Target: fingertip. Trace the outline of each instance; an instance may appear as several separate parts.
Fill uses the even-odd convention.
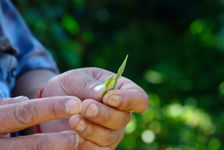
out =
[[[68,122],[71,129],[73,129],[78,122],[80,119],[81,121],[81,117],[78,113],[77,115],[75,115],[69,118]]]
[[[146,111],[148,109],[149,105],[149,97],[145,92],[142,97],[143,98],[140,98],[142,101],[141,105],[137,111],[136,109],[136,113],[142,113]]]
[[[72,147],[77,148],[79,144],[79,136],[75,131],[70,130],[68,131],[59,132],[61,133],[59,134],[66,135],[64,136],[69,137],[68,142],[69,140],[68,144],[68,147]]]
[[[82,109],[82,105],[81,101],[77,98],[70,98],[70,99],[66,101],[65,105],[65,109],[67,113],[71,114],[75,114],[80,113]]]
[[[76,116],[72,116],[69,120],[69,125],[72,130],[79,131],[84,131],[87,125],[86,124],[81,115],[74,115]]]
[[[79,144],[79,135],[77,134],[75,134],[75,148],[77,148]]]
[[[108,91],[108,92],[103,98],[103,103],[107,105],[111,106],[123,111],[128,111],[132,112],[141,113],[147,110],[148,109],[149,101],[148,95],[141,89],[130,89],[128,90],[114,90]]]
[[[88,117],[92,118],[97,116],[98,115],[100,110],[99,109],[96,103],[99,103],[95,101],[90,99],[86,99],[88,100],[84,100],[82,104],[83,106],[82,113],[81,111],[82,115],[83,115],[87,117]]]
[[[107,96],[107,98],[103,99],[103,103],[110,106],[114,107],[118,107],[120,105],[121,101],[122,100],[120,95],[114,94],[110,94],[112,95]]]

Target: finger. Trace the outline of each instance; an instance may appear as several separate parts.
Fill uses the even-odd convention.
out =
[[[0,99],[0,107],[1,105],[12,104],[22,102],[28,100],[29,100],[29,98],[24,96],[17,96],[19,97],[9,98]]]
[[[103,103],[107,105],[111,106],[123,111],[130,111],[139,113],[142,112],[146,111],[148,108],[149,101],[148,96],[142,89],[138,88],[134,89],[126,89],[114,90],[108,91],[108,92],[103,98]]]
[[[24,96],[17,96],[19,97],[9,98],[4,98],[0,99],[0,106],[9,104],[13,104],[18,103],[29,100],[29,98]],[[0,134],[0,138],[3,137],[10,137],[10,134],[6,134],[4,135]]]
[[[121,110],[128,111],[139,112],[143,112],[147,110],[149,102],[149,100],[148,96],[143,89],[130,80],[124,77],[121,77],[119,80],[115,90],[112,90],[107,93],[103,98],[103,102],[108,105],[115,107]],[[101,82],[105,82],[105,80],[110,76],[115,74],[112,72],[97,68],[88,68],[86,69],[90,71],[88,72],[93,72],[95,78]]]
[[[66,118],[75,114],[79,113],[81,110],[81,101],[76,97],[67,96],[65,97],[52,97],[40,99],[32,100],[14,104],[0,106],[0,122],[1,126],[0,130],[0,134],[6,134],[6,133],[18,131],[37,124],[51,120]]]
[[[52,96],[52,94],[57,93],[57,95],[75,95],[81,99],[85,99],[90,98],[97,100],[101,100],[103,96],[105,87],[103,83],[95,79],[91,73],[87,73],[85,69],[79,69],[75,70],[72,70],[64,73],[60,75],[57,79],[53,79],[50,83],[53,83],[48,85],[47,86],[44,91],[43,94],[44,97],[50,95]],[[55,87],[55,85],[58,85],[58,87]]]
[[[93,122],[87,120],[80,115],[74,115],[76,116],[72,116],[69,120],[69,124],[72,129],[77,132],[82,137],[87,140],[97,144],[97,145],[104,146],[109,146],[115,143],[119,140],[123,133],[122,130],[111,130],[98,125],[93,123]]]
[[[84,139],[80,137],[79,140],[80,138],[80,142],[77,150],[113,150],[109,147],[102,147],[98,145]]]
[[[0,149],[3,150],[12,150],[16,149],[21,150],[73,150],[78,147],[79,141],[79,135],[72,131],[66,131],[64,132],[57,133],[39,134],[28,136],[19,137],[13,138],[0,138]]]
[[[86,118],[91,121],[107,128],[115,130],[120,129],[126,126],[129,121],[130,121],[131,117],[131,113],[123,111],[120,111],[103,104],[97,101],[88,99],[82,102],[82,109],[81,114]]]

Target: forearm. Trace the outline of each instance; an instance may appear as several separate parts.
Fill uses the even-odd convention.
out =
[[[40,90],[44,85],[50,79],[56,75],[53,71],[44,69],[37,69],[30,71],[20,76],[16,81],[15,86],[13,90],[13,96],[17,96],[22,95],[26,96],[30,98],[36,98]]]

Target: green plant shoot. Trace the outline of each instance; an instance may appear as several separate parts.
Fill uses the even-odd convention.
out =
[[[107,79],[106,80],[104,84],[105,86],[105,92],[103,93],[107,93],[108,90],[114,82],[114,75],[111,76]]]
[[[118,70],[114,83],[114,84],[112,88],[114,90],[120,77],[121,77],[125,69],[125,67],[127,62],[128,56],[128,54],[122,64]]]
[[[114,75],[109,77],[110,78],[107,78],[104,84],[106,88],[105,87],[105,92],[104,93],[106,94],[108,90],[111,86],[114,82],[114,84],[112,88],[114,90],[117,84],[119,79],[122,75],[125,69],[126,64],[127,62],[128,56],[128,54],[122,64],[118,70],[117,74],[115,79],[114,80]]]

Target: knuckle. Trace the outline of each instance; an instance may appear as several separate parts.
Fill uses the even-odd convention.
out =
[[[83,79],[83,83],[82,81],[83,85],[83,88],[91,88],[89,87],[92,83],[92,81],[88,79]]]
[[[71,129],[75,131],[76,129],[77,124],[79,124],[82,119],[82,116],[79,114],[77,114],[73,116],[69,119],[68,123]]]
[[[53,117],[57,117],[58,116],[57,109],[57,105],[54,103],[50,103],[48,107],[48,109],[49,115]]]
[[[121,116],[117,118],[116,122],[117,123],[112,125],[114,126],[110,129],[117,130],[118,130],[124,127],[131,121],[132,117],[132,113],[128,112],[122,112],[123,114],[118,116]]]
[[[122,121],[118,120],[116,121],[118,122],[114,123],[112,122],[112,118],[114,118],[112,113],[111,113],[107,111],[105,112],[103,113],[105,114],[101,114],[100,117],[100,118],[104,125],[105,125],[111,129],[117,130],[116,129],[118,128],[116,127],[120,125],[118,124]]]
[[[109,130],[106,136],[105,135],[102,143],[101,146],[105,146],[104,147],[112,144],[116,142],[114,141],[117,141],[119,137],[118,132],[113,130]]]
[[[26,124],[31,123],[34,119],[34,115],[37,115],[35,108],[32,104],[33,103],[25,102],[20,102],[22,103],[18,104],[15,110],[15,113],[14,113],[16,120],[22,124]]]
[[[83,131],[83,135],[86,137],[93,137],[94,135],[94,129],[92,124],[87,124],[86,130]]]
[[[109,126],[109,129],[115,130],[119,130],[121,128],[125,126],[129,119],[129,113],[127,112],[120,112],[115,115],[113,113],[109,112],[107,114],[106,112],[103,116],[102,114],[102,118],[101,118],[104,123],[108,128]],[[115,122],[117,123],[114,123]]]

